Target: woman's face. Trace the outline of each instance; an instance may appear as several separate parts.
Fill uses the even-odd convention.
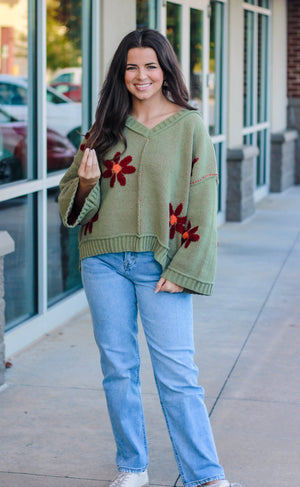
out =
[[[159,98],[163,96],[162,91],[162,86],[164,79],[164,74],[159,64],[156,52],[151,48],[145,47],[147,48],[133,48],[128,51],[126,68],[125,71],[125,83],[128,91],[131,93],[132,97],[140,101],[153,100],[155,98]]]

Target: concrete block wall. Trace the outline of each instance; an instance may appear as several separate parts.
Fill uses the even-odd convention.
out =
[[[243,145],[232,149],[228,149],[227,154],[227,191],[226,214],[227,221],[241,221],[250,216],[255,212],[255,203],[254,198],[255,182],[254,178],[255,174],[254,167],[254,159],[259,153],[258,148],[254,146],[247,146]]]
[[[294,184],[295,178],[295,161],[296,143],[298,136],[297,130],[287,130],[280,133],[274,134],[271,135],[271,163],[270,186],[270,192],[280,192],[286,189],[290,186]]]
[[[4,231],[0,231],[0,386],[4,384],[5,380],[5,345],[4,338],[5,316],[5,301],[4,270],[4,256],[14,251],[14,242],[8,233]]]

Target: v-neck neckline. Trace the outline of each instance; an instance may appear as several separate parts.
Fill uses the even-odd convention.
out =
[[[191,111],[185,108],[183,108],[172,114],[151,128],[149,128],[145,125],[140,122],[131,115],[128,115],[126,122],[126,126],[139,133],[142,135],[149,136],[157,133],[163,129],[166,128],[190,112]]]

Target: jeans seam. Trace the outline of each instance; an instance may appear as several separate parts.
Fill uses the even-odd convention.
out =
[[[145,452],[148,459],[149,452],[148,451],[148,446],[146,434],[145,424],[145,420],[143,410],[143,404],[141,395],[140,391],[139,398],[141,414],[140,420],[141,420],[143,435]],[[136,354],[138,361],[138,366],[136,369],[136,381],[135,379],[136,384],[140,384],[140,364],[141,362],[139,350],[139,345],[137,339],[136,341]]]
[[[168,414],[163,402],[159,385],[158,380],[155,374],[154,375],[154,376],[159,396],[160,403],[164,414],[167,427],[169,434],[170,439],[172,444],[175,455],[175,456],[180,474],[183,484],[185,484],[185,482],[182,465],[181,463],[179,454],[173,438],[169,424]]]

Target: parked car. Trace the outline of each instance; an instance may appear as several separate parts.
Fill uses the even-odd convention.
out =
[[[72,83],[77,85],[81,85],[82,81],[82,68],[80,67],[70,67],[68,68],[58,69],[54,74],[53,78],[51,80],[50,84],[57,83]]]
[[[14,181],[27,178],[27,124],[23,121],[18,121],[0,108],[0,184],[5,184]],[[47,166],[48,172],[55,171],[68,167],[71,163],[76,153],[76,150],[72,143],[65,137],[53,130],[48,128],[47,131]]]
[[[48,128],[54,130],[55,132],[67,137],[77,146],[80,144],[81,110],[81,103],[74,103],[70,98],[59,93],[54,88],[47,86],[47,107],[46,112]],[[27,79],[15,76],[0,74],[0,108],[19,121],[26,121],[28,117],[28,84]]]
[[[69,98],[75,102],[81,102],[82,98],[82,90],[81,85],[77,85],[72,83],[64,82],[51,82],[51,87],[55,89],[58,92]]]

